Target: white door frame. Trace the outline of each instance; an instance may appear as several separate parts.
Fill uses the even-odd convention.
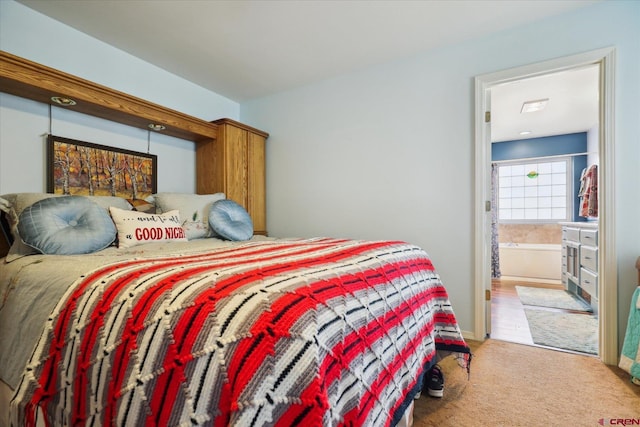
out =
[[[600,66],[600,84],[599,157],[600,161],[598,189],[599,203],[599,237],[598,241],[599,295],[599,358],[608,365],[618,365],[618,314],[617,263],[615,243],[614,188],[615,166],[614,151],[614,104],[615,48],[604,48],[598,50],[482,75],[475,77],[475,202],[474,206],[475,240],[474,252],[475,256],[474,275],[475,279],[475,339],[482,340],[487,336],[487,326],[486,289],[491,289],[490,264],[490,241],[489,213],[485,208],[485,202],[491,200],[490,163],[491,145],[489,127],[484,121],[486,108],[490,103],[490,87],[513,81],[595,64]]]

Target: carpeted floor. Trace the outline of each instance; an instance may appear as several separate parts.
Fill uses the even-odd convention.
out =
[[[471,379],[467,379],[466,371],[458,366],[451,356],[440,362],[445,375],[444,397],[440,399],[423,396],[415,401],[414,427],[445,426],[599,426],[599,420],[603,419],[603,425],[609,425],[608,420],[621,418],[634,420],[636,424],[640,423],[640,387],[631,384],[629,375],[617,367],[607,366],[595,357],[488,339],[482,343],[469,341],[474,356],[471,367]]]

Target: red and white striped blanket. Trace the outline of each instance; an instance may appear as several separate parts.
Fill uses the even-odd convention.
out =
[[[189,426],[194,425],[235,426],[292,425],[319,426],[393,426],[420,387],[422,375],[435,361],[436,350],[455,353],[463,359],[468,354],[446,292],[425,251],[404,242],[373,242],[327,239],[252,242],[190,255],[134,259],[105,265],[76,280],[51,314],[11,404],[14,425],[33,425],[42,412],[47,425]]]

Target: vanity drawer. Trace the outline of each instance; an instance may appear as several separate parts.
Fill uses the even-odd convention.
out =
[[[581,268],[580,277],[580,286],[588,293],[593,296],[597,296],[597,292],[598,280],[597,275],[588,270],[584,268]]]
[[[598,271],[598,259],[597,257],[598,251],[597,247],[585,246],[584,245],[580,247],[580,264],[586,268],[592,271]]]
[[[563,234],[562,238],[565,240],[569,241],[578,242],[580,241],[580,229],[576,228],[569,227],[565,227],[564,229],[563,227]]]
[[[588,230],[582,229],[584,230],[580,230],[580,243],[584,245],[594,246],[598,246],[597,235],[598,231],[596,230]]]

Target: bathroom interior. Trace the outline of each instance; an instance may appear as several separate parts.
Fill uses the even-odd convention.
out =
[[[518,297],[517,286],[565,290],[591,310],[581,313],[597,320],[597,234],[598,226],[597,191],[599,131],[599,70],[597,66],[589,66],[510,83],[492,89],[492,162],[493,212],[491,331],[491,338],[534,345],[523,305]],[[571,98],[565,102],[578,103],[578,107],[561,105],[565,100],[556,88],[560,88]],[[565,115],[580,116],[581,123],[575,123],[573,128],[564,127],[571,119]],[[518,110],[516,115],[501,114],[501,109]],[[508,125],[514,128],[501,134],[501,125]],[[557,167],[566,168],[566,182],[560,172]],[[522,132],[518,138],[512,139],[518,128]],[[567,194],[562,194],[562,183]],[[526,112],[527,105],[533,108]]]
[[[562,277],[562,227],[561,223],[549,224],[526,224],[498,223],[500,272],[502,278],[511,278],[519,280],[560,286]]]

